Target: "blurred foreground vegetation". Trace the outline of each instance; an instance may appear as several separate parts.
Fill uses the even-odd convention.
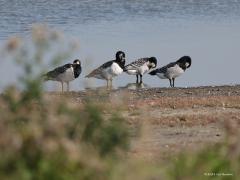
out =
[[[120,109],[111,109],[109,116],[105,116],[105,107],[92,101],[87,101],[82,104],[74,103],[63,97],[53,98],[43,92],[42,85],[41,76],[48,65],[44,60],[48,56],[48,52],[52,50],[57,53],[51,54],[50,58],[52,65],[58,64],[73,53],[76,46],[70,43],[65,44],[60,48],[54,46],[63,40],[58,33],[42,26],[33,27],[32,38],[26,43],[24,39],[14,38],[8,41],[5,51],[12,59],[16,63],[23,69],[19,81],[23,90],[19,91],[15,85],[10,86],[1,94],[0,101],[0,179],[58,179],[130,179],[231,179],[238,179],[240,176],[240,153],[239,130],[235,128],[234,124],[225,123],[227,135],[225,142],[214,145],[194,153],[184,152],[178,155],[174,155],[163,160],[156,160],[156,162],[147,162],[129,157],[131,155],[128,150],[130,145],[129,130],[125,123],[125,119],[121,117]]]

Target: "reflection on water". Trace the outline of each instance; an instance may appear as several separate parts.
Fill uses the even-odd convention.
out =
[[[73,0],[40,0],[36,1],[30,0],[0,0],[0,45],[10,36],[17,34],[28,36],[30,27],[35,23],[45,23],[54,28],[62,30],[66,34],[73,37],[81,42],[81,49],[78,54],[73,54],[71,59],[66,59],[66,62],[72,62],[72,59],[79,58],[83,61],[83,72],[79,78],[72,83],[73,90],[84,89],[85,81],[83,77],[93,69],[105,62],[113,58],[113,54],[118,50],[123,50],[126,54],[126,64],[140,57],[156,56],[158,60],[158,67],[175,60],[184,55],[188,55],[192,57],[193,65],[185,74],[178,79],[178,86],[216,85],[223,84],[240,83],[239,77],[239,72],[240,60],[238,62],[240,42],[240,0],[234,0],[147,0],[83,0],[79,1]],[[17,82],[14,73],[17,67],[11,66],[11,75],[7,76],[9,63],[3,63],[0,67],[0,77],[2,77],[0,83],[0,90],[10,82]],[[114,79],[114,85],[117,87],[123,87],[129,82],[133,82],[134,77],[124,74]],[[164,81],[145,75],[143,80],[152,87],[161,86],[168,87],[168,82]],[[105,82],[96,80],[94,86],[102,86]],[[46,88],[51,90],[51,86],[47,83]],[[231,63],[231,70],[226,68]]]
[[[144,83],[128,83],[127,85],[123,87],[118,87],[120,88],[134,90],[148,88],[152,87]]]
[[[114,87],[109,87],[106,85],[102,86],[94,87],[85,87],[85,90],[92,90],[100,92],[103,92],[109,90],[113,90],[116,88]]]
[[[85,90],[92,90],[102,92],[108,90],[124,89],[134,90],[147,88],[151,88],[151,86],[144,83],[129,83],[124,86],[120,86],[120,87],[113,86],[109,87],[105,85],[106,86],[90,87],[85,87]]]

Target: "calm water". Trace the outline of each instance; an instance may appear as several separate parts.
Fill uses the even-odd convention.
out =
[[[240,36],[240,0],[234,0],[147,0],[83,0],[79,1],[75,0],[0,0],[0,44],[2,44],[12,35],[28,36],[32,24],[37,23],[45,23],[54,28],[62,31],[68,36],[74,37],[80,41],[81,48],[78,54],[74,54],[72,58],[80,58],[83,62],[83,72],[80,78],[74,81],[71,85],[73,90],[85,89],[86,81],[83,77],[91,70],[104,62],[114,58],[116,50],[121,50],[125,51],[127,58],[127,63],[137,58],[151,56],[156,56],[158,60],[158,67],[175,60],[184,55],[191,55],[193,62],[192,67],[183,75],[176,80],[176,85],[181,87],[190,86],[209,85],[236,84],[240,83],[239,75],[240,59],[239,60]],[[1,59],[0,66],[0,89],[2,90],[8,83],[17,83],[16,73],[17,69]],[[144,80],[147,86],[154,87],[158,86],[165,87],[170,86],[168,81],[145,75]],[[135,77],[123,74],[115,79],[114,84],[117,87],[127,86],[127,84],[135,81]],[[92,80],[90,84],[94,86],[102,86],[106,82],[99,80]],[[52,90],[58,87],[58,83],[46,83],[46,89]],[[72,61],[72,59],[67,59],[66,62]],[[91,58],[91,62],[87,60]]]

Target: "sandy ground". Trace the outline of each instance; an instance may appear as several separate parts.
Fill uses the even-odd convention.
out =
[[[130,89],[125,88],[114,90],[107,90],[103,88],[96,90],[88,90],[80,92],[74,92],[66,93],[65,96],[73,98],[74,102],[79,103],[84,103],[86,99],[91,99],[100,102],[107,102],[111,104],[109,107],[114,107],[116,104],[122,108],[121,114],[126,120],[132,134],[130,154],[133,157],[148,159],[154,159],[157,157],[162,157],[186,150],[192,151],[197,150],[215,143],[223,141],[225,137],[225,129],[227,125],[232,124],[236,126],[240,126],[240,85],[232,86],[201,87],[187,88],[142,88],[133,83]]]

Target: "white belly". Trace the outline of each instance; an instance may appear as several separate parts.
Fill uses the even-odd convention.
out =
[[[184,70],[177,65],[176,65],[173,67],[168,68],[167,73],[168,78],[173,79],[171,78],[175,78],[179,76],[184,73]]]
[[[127,70],[127,72],[126,70],[127,74],[132,75],[137,75],[138,73],[138,71],[136,70]]]
[[[120,75],[123,71],[123,70],[117,63],[113,63],[112,65],[104,70],[103,75],[105,78],[106,79],[111,79],[116,76]]]
[[[149,71],[149,68],[146,63],[142,66],[140,67],[139,68],[139,74],[143,75],[144,74]]]
[[[60,73],[57,79],[60,81],[64,82],[68,82],[74,80],[75,79],[73,71],[73,68],[72,67],[68,69],[63,73],[61,75]]]
[[[173,67],[168,68],[166,73],[158,73],[156,74],[159,78],[164,79],[170,79],[175,78],[179,76],[184,73],[184,70],[181,68],[177,65],[177,64]]]
[[[149,69],[147,65],[148,64],[144,64],[144,65],[139,67],[135,67],[135,69],[131,69],[127,70],[127,73],[130,75],[134,75],[141,74],[142,75],[149,71]]]

